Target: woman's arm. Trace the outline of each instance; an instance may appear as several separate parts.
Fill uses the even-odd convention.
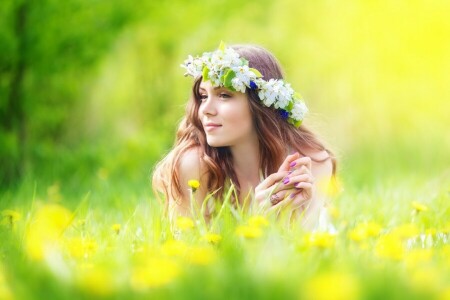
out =
[[[181,157],[178,164],[177,169],[179,177],[181,189],[181,195],[175,199],[169,199],[169,215],[172,220],[178,216],[188,216],[192,217],[191,204],[191,199],[195,200],[192,204],[197,208],[201,208],[204,200],[207,194],[207,182],[206,169],[204,165],[201,161],[199,149],[193,148],[186,151]],[[194,193],[188,185],[188,180],[197,180],[201,183],[199,187]]]

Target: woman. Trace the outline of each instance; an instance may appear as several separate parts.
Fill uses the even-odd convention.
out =
[[[331,180],[335,172],[336,164],[334,156],[318,139],[315,135],[301,124],[307,110],[299,95],[294,92],[290,85],[284,82],[280,65],[272,54],[262,47],[250,45],[238,45],[229,47],[222,44],[217,51],[204,53],[201,57],[189,57],[182,66],[186,69],[186,74],[195,77],[191,98],[187,105],[186,115],[179,126],[174,147],[168,155],[157,165],[153,177],[153,185],[155,190],[165,194],[170,215],[190,215],[193,200],[198,207],[202,204],[207,195],[213,193],[214,198],[219,202],[230,182],[235,186],[238,196],[235,204],[243,204],[247,198],[264,212],[288,211],[291,216],[299,216],[303,227],[310,229],[317,228],[320,216],[325,203],[325,188]],[[192,196],[188,182],[194,178],[201,184]]]

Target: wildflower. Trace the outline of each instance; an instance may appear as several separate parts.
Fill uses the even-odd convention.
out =
[[[181,230],[188,230],[194,228],[194,223],[192,219],[188,217],[178,217],[176,221],[176,226]]]
[[[357,225],[353,230],[348,233],[348,237],[352,240],[359,242],[360,242],[370,237],[374,237],[378,235],[379,234],[381,230],[381,226],[378,224],[374,222],[368,222],[366,223],[362,223]]]
[[[218,234],[211,233],[207,233],[201,238],[212,244],[217,244],[222,240],[222,236]]]
[[[257,215],[256,216],[252,216],[248,221],[248,223],[250,226],[257,227],[267,227],[269,224],[268,220],[265,217]]]
[[[84,267],[80,272],[77,277],[77,284],[84,290],[89,293],[93,295],[100,296],[107,296],[112,294],[116,286],[115,282],[115,278],[113,276],[114,273],[109,271],[104,267],[94,266],[90,265],[89,267]]]
[[[243,225],[237,227],[235,233],[239,236],[244,237],[250,239],[258,238],[258,237],[262,236],[263,232],[260,227],[256,227],[252,226]]]
[[[415,224],[409,223],[411,224],[404,224],[397,227],[392,230],[391,234],[401,239],[405,239],[414,237],[420,234],[419,230]]]
[[[167,255],[170,256],[176,256],[180,257],[184,255],[189,247],[183,242],[178,240],[169,240],[162,245],[162,252]]]
[[[16,222],[20,220],[21,218],[21,214],[18,212],[13,210],[7,209],[9,210],[3,210],[2,213],[2,221],[1,223],[10,227],[11,228],[13,228]]]
[[[121,224],[116,224],[118,223],[112,225],[112,227],[113,231],[118,235],[120,232],[121,228]]]
[[[348,273],[334,272],[332,273],[328,273],[320,274],[314,277],[307,282],[305,292],[306,299],[325,300],[329,299],[338,300],[345,300],[358,299],[360,294],[359,284],[354,276]]]
[[[91,239],[77,238],[74,238],[67,240],[66,244],[68,252],[72,257],[77,258],[86,258],[93,255],[96,251],[97,249],[97,245],[96,241]]]
[[[205,247],[193,247],[188,250],[187,255],[187,259],[190,263],[198,265],[208,265],[215,261],[216,259],[216,254],[213,249]]]
[[[50,248],[56,247],[57,242],[64,231],[71,222],[73,217],[71,213],[65,208],[57,204],[47,204],[38,210],[34,218],[32,225],[27,230],[25,237],[25,249],[31,258],[41,260],[44,256],[44,251]]]
[[[324,249],[326,248],[330,248],[334,246],[335,240],[335,235],[327,232],[314,232],[316,233],[311,233],[306,235],[305,237],[306,245]]]
[[[424,212],[428,210],[428,207],[416,201],[413,201],[411,204],[414,209],[414,211],[415,213]]]
[[[136,266],[133,271],[130,279],[132,287],[137,290],[144,290],[150,288],[163,286],[168,284],[174,280],[180,273],[180,269],[178,265],[171,260],[163,258],[151,257],[150,258]]]
[[[385,235],[380,238],[377,243],[375,247],[375,251],[376,255],[380,257],[387,258],[395,260],[400,260],[403,258],[404,254],[404,249],[403,245],[401,241],[397,236],[393,235]]]
[[[193,193],[194,191],[194,194],[199,187],[200,186],[200,182],[197,180],[189,180],[188,182],[188,186],[191,187]]]
[[[404,259],[407,266],[412,267],[416,267],[416,266],[427,262],[431,260],[433,254],[432,249],[415,249],[405,253]]]

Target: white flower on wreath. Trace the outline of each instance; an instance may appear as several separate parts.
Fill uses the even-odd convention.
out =
[[[203,67],[203,63],[202,61],[198,59],[194,59],[190,54],[188,57],[181,66],[182,67],[186,69],[186,73],[194,77],[201,75]]]
[[[308,110],[304,102],[298,101],[296,101],[291,111],[291,117],[297,121],[303,120]]]

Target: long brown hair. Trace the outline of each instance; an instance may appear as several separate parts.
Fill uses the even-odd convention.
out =
[[[164,193],[167,199],[177,199],[182,193],[182,186],[186,184],[180,182],[178,170],[179,161],[185,152],[196,147],[199,152],[199,157],[206,169],[208,191],[218,191],[216,196],[219,200],[224,192],[223,188],[228,178],[233,182],[239,193],[240,187],[233,166],[233,160],[230,149],[226,147],[212,147],[207,144],[205,134],[198,113],[201,98],[198,89],[203,78],[199,77],[194,82],[191,96],[186,107],[186,114],[179,125],[174,146],[168,155],[157,165],[153,174],[153,187],[155,191]],[[328,150],[315,134],[302,125],[298,129],[285,121],[276,109],[263,106],[256,91],[247,89],[248,102],[253,118],[253,122],[259,141],[260,160],[259,165],[265,176],[276,172],[289,151],[297,151],[304,155],[304,149],[316,151],[325,151],[330,155],[321,161],[312,157],[312,161],[321,162],[331,158],[333,166],[333,176],[336,171],[336,160],[332,152]],[[268,51],[260,46],[248,45],[236,45],[231,47],[242,57],[249,61],[249,67],[257,69],[263,76],[264,80],[275,79],[282,79],[283,75],[280,65],[274,56]]]

